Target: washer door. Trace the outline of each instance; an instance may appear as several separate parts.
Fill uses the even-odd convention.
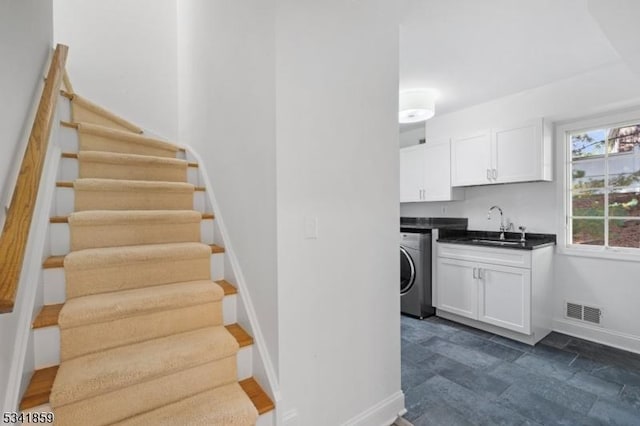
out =
[[[400,295],[403,295],[410,291],[413,286],[415,282],[416,274],[414,262],[409,253],[400,245],[400,271]]]

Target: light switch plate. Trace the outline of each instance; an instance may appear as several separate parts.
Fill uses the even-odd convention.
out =
[[[318,218],[314,216],[304,216],[304,233],[305,239],[318,239]]]

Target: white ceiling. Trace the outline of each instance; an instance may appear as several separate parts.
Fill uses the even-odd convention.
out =
[[[622,60],[590,13],[589,3],[617,3],[607,0],[404,0],[402,21],[400,29],[400,90],[424,86],[434,88],[441,93],[436,105],[436,114],[441,114],[574,76]]]

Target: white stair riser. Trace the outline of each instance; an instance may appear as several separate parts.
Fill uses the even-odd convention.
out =
[[[274,426],[275,424],[275,414],[274,416],[275,411],[273,410],[259,416],[256,423],[256,426]]]
[[[65,223],[54,223],[49,225],[50,241],[50,248],[52,256],[59,256],[68,254],[71,250],[70,249],[70,236],[69,225]]]
[[[62,152],[73,153],[77,153],[79,149],[78,134],[76,129],[62,126],[61,125],[59,133],[59,138],[58,142]]]
[[[216,253],[211,255],[211,280],[215,281],[225,279],[224,270],[224,253]]]
[[[203,219],[201,222],[200,228],[201,242],[205,244],[214,244],[214,219]]]
[[[65,285],[66,281],[65,277],[64,268],[51,268],[43,270],[43,283],[44,305],[64,303],[66,299],[66,292]]]
[[[58,114],[58,118],[63,121],[71,122],[71,100],[63,96],[60,96],[57,104]]]
[[[74,204],[75,200],[73,188],[63,188],[57,187],[55,194],[55,208],[56,216],[67,216],[74,211]]]
[[[55,214],[58,216],[67,216],[74,211],[74,204],[75,200],[73,188],[61,187],[56,188],[55,201]],[[204,213],[212,209],[207,210],[207,203],[204,191],[195,191],[193,198],[193,209],[202,213]]]
[[[35,365],[36,369],[39,369],[55,365],[59,365],[60,361],[60,332],[59,327],[55,326],[34,329],[33,332],[34,350],[35,358]]]
[[[32,330],[33,334],[35,358],[35,368],[40,369],[60,364],[60,331],[58,326],[52,326],[48,327],[44,327]],[[242,380],[252,376],[253,350],[253,345],[241,347],[237,355],[237,362],[238,380]]]
[[[79,177],[79,167],[78,160],[73,158],[68,158],[62,157],[59,164],[58,179],[60,181],[73,181]]]
[[[233,324],[237,322],[237,295],[228,295],[223,298],[223,324],[228,325]]]
[[[252,371],[253,359],[253,345],[251,345],[240,348],[237,354],[237,367],[238,381],[243,380],[252,377],[253,373]]]
[[[52,256],[66,255],[71,251],[70,246],[70,231],[68,223],[54,223],[49,225],[50,239],[50,252]],[[201,221],[201,237],[200,242],[207,244],[213,244],[214,238],[213,219],[205,219]]]

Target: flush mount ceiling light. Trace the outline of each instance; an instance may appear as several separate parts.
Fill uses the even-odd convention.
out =
[[[399,97],[399,123],[412,123],[424,121],[434,116],[435,112],[435,94],[433,90],[427,89],[418,89],[400,92]]]

